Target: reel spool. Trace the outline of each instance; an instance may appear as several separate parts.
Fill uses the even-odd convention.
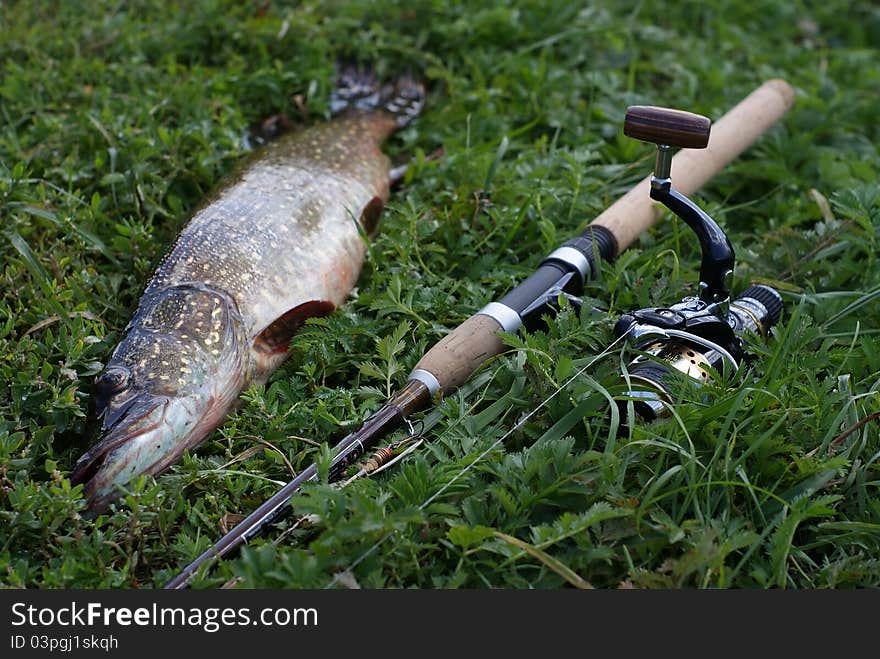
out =
[[[696,297],[689,297],[670,307],[646,309],[622,316],[615,327],[616,336],[626,334],[631,346],[644,352],[627,366],[633,388],[621,395],[632,399],[635,412],[642,421],[652,421],[669,413],[667,404],[673,401],[672,389],[680,374],[687,376],[697,385],[707,382],[712,371],[722,373],[737,372],[744,357],[744,335],[748,332],[766,337],[771,327],[779,320],[783,306],[782,299],[774,289],[765,285],[752,285],[728,305],[728,311],[723,322]],[[626,415],[626,400],[618,401],[622,416]]]
[[[780,294],[767,285],[752,285],[732,302],[729,295],[735,260],[733,247],[721,227],[707,214],[671,186],[671,147],[704,148],[708,145],[711,123],[708,118],[682,111],[650,106],[631,106],[627,111],[624,127],[625,135],[657,144],[658,150],[649,196],[668,207],[695,232],[700,242],[702,257],[698,297],[686,297],[670,307],[645,308],[623,315],[615,325],[614,332],[617,337],[625,336],[632,346],[643,353],[629,364],[628,370],[633,388],[622,395],[632,400],[635,413],[646,422],[668,414],[667,404],[672,402],[672,385],[683,373],[697,385],[708,380],[712,371],[737,373],[745,354],[743,337],[747,331],[764,337],[779,319],[783,306]],[[627,400],[617,402],[623,417],[627,416]]]

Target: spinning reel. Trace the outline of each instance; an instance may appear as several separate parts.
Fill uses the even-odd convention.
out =
[[[693,202],[673,188],[671,182],[672,147],[705,148],[709,140],[711,123],[708,118],[688,112],[650,106],[632,106],[627,110],[623,134],[657,145],[656,163],[650,185],[650,198],[662,203],[684,221],[697,235],[700,242],[702,255],[698,296],[686,297],[672,306],[640,309],[621,316],[614,328],[615,337],[626,336],[628,343],[643,353],[629,364],[628,369],[633,389],[624,393],[624,397],[634,399],[634,410],[642,420],[649,421],[668,414],[667,404],[672,402],[671,385],[684,374],[699,384],[708,380],[712,370],[722,373],[736,373],[745,355],[744,333],[750,332],[764,336],[779,319],[783,306],[780,294],[767,285],[752,285],[731,302],[730,293],[735,257],[732,245],[719,225]],[[620,401],[619,406],[625,418],[627,401]]]

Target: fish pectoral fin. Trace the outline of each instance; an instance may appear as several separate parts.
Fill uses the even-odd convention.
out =
[[[382,213],[384,209],[384,201],[378,196],[374,196],[365,206],[361,213],[360,222],[362,226],[368,235],[372,235],[376,230]]]
[[[330,315],[335,309],[335,305],[331,302],[323,300],[312,300],[301,304],[287,311],[256,335],[254,342],[255,349],[266,354],[286,352],[293,336],[308,318]]]

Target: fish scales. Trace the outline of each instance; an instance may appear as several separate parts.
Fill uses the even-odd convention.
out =
[[[311,300],[327,300],[337,306],[343,302],[357,279],[366,249],[356,224],[373,199],[387,200],[389,192],[389,161],[378,146],[396,127],[393,116],[376,113],[343,118],[279,138],[265,147],[211,201],[197,211],[155,273],[144,293],[145,300],[168,286],[194,281],[223,290],[234,299],[245,323],[245,329],[252,337],[288,310]]]
[[[78,461],[70,480],[83,484],[91,513],[102,512],[138,474],[160,474],[178,459],[185,449],[197,446],[224,418],[247,385],[264,381],[286,357],[290,337],[308,317],[327,314],[344,302],[357,281],[367,249],[361,232],[371,232],[390,191],[390,161],[381,151],[381,143],[422,109],[423,91],[419,84],[405,77],[396,86],[346,101],[347,110],[337,118],[277,138],[251,155],[208,201],[198,208],[161,261],[146,288],[117,348],[95,383],[94,396],[102,430],[98,441]]]

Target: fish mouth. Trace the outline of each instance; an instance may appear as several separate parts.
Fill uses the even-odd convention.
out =
[[[109,428],[105,428],[94,445],[78,459],[70,478],[71,485],[83,484],[87,505],[86,513],[91,516],[104,512],[112,501],[119,497],[121,488],[134,478],[143,474],[155,474],[170,463],[167,448],[169,438],[173,438],[174,430],[169,421],[169,411],[173,403],[168,397],[145,394],[135,398]]]

